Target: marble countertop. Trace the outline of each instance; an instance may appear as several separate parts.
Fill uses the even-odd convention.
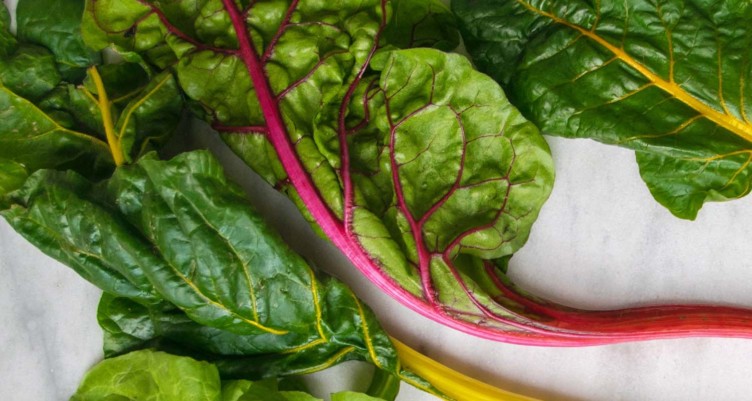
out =
[[[735,202],[706,205],[695,222],[678,220],[655,202],[640,179],[632,152],[583,140],[550,139],[558,174],[554,191],[533,230],[529,243],[512,260],[510,271],[514,281],[533,293],[567,305],[589,309],[606,309],[651,304],[685,302],[752,306],[752,203],[749,197]],[[752,391],[752,340],[701,338],[654,341],[582,348],[545,348],[510,345],[478,339],[431,322],[386,297],[357,272],[337,250],[315,236],[288,201],[266,187],[211,136],[193,136],[191,146],[210,147],[226,162],[230,175],[245,186],[256,205],[297,249],[321,268],[345,280],[374,309],[388,332],[437,360],[464,373],[500,387],[545,400],[578,401],[601,400],[748,400]],[[19,401],[68,400],[85,371],[101,358],[101,333],[94,318],[100,292],[68,269],[36,250],[0,219],[0,399]],[[310,380],[322,395],[333,388],[362,385],[356,377],[344,374],[364,368],[351,364]],[[428,401],[434,398],[404,385],[399,401]]]

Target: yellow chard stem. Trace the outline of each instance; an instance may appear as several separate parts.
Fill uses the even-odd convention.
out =
[[[116,135],[111,113],[111,102],[110,102],[101,77],[95,66],[91,66],[88,71],[94,83],[97,90],[98,100],[98,105],[102,118],[107,141],[116,166],[121,166],[124,162],[124,157],[120,141]]]
[[[446,395],[457,401],[538,401],[538,400],[500,389],[464,375],[445,366],[419,353],[398,340],[391,338],[398,352],[401,363],[407,369],[420,376]]]

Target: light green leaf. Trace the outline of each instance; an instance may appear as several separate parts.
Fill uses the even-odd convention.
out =
[[[361,393],[349,392],[342,392],[338,393],[332,394],[331,400],[334,401],[384,401],[380,398],[376,398]]]
[[[170,401],[220,401],[221,385],[217,369],[209,363],[196,361],[192,359],[154,351],[139,351],[101,362],[88,372],[76,393],[71,397],[70,401],[114,401],[137,400]]]

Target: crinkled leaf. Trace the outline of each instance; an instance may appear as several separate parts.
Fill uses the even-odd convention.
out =
[[[80,34],[81,22],[85,4],[85,0],[19,0],[16,11],[17,21],[17,35],[21,41],[38,44],[47,47],[55,56],[62,74],[68,79],[75,79],[82,76],[85,68],[100,61],[99,55],[85,45]]]
[[[146,351],[139,351],[101,362],[86,374],[76,393],[71,397],[70,401],[135,400],[176,401],[221,401],[222,385],[216,368],[211,364],[160,352]]]
[[[28,175],[26,168],[22,165],[11,160],[0,159],[0,197],[1,197],[8,193],[21,187]]]
[[[45,253],[74,269],[82,277],[110,293],[133,298],[146,304],[155,302],[159,300],[140,266],[155,264],[159,261],[150,251],[148,242],[132,234],[132,229],[118,216],[113,214],[105,204],[93,198],[100,192],[88,181],[73,172],[43,170],[31,175],[22,188],[8,196],[9,207],[0,212],[14,229]]]
[[[61,77],[58,71],[54,57],[47,49],[34,45],[23,45],[18,48],[16,52],[7,57],[0,57],[0,83],[20,96],[32,100],[37,100],[54,89],[61,81]]]
[[[11,20],[9,12],[5,4],[0,2],[0,57],[4,57],[10,55],[15,51],[17,44],[15,37],[11,34],[10,29]]]
[[[124,96],[124,100],[106,106],[84,87],[70,84],[62,84],[48,93],[36,103],[17,94],[7,87],[0,86],[0,157],[22,164],[31,172],[44,168],[73,169],[89,177],[99,178],[107,176],[113,169],[112,151],[105,136],[103,107],[107,107],[114,118],[113,136],[119,152],[123,152],[126,161],[132,161],[152,149],[159,148],[174,130],[181,117],[182,101],[175,79],[169,72],[163,72],[141,87],[133,88],[134,94]],[[30,95],[37,95],[48,91],[54,81],[44,84],[42,80],[34,81],[33,86],[24,86],[27,81],[21,78],[17,89]],[[22,78],[23,70],[17,75]]]
[[[747,28],[752,18],[752,3],[745,1],[606,1],[539,1],[462,0],[451,2],[461,22],[465,43],[478,66],[504,84],[520,109],[545,131],[555,135],[590,138],[635,149],[641,174],[655,198],[678,217],[693,219],[704,202],[737,198],[748,194],[752,177],[752,91],[748,88],[752,79],[752,30]]]
[[[215,361],[225,376],[262,377],[317,371],[347,359],[365,360],[395,374],[401,374],[394,347],[371,313],[344,284],[331,278],[319,278],[301,257],[291,251],[251,208],[239,188],[226,179],[218,162],[207,152],[186,153],[166,163],[147,156],[131,166],[119,168],[111,179],[95,184],[72,172],[39,171],[28,180],[23,188],[7,197],[11,205],[1,213],[17,231],[51,256],[72,267],[85,278],[116,297],[104,296],[98,317],[107,334],[105,348],[109,354],[120,353],[157,340],[166,341],[190,354]]]
[[[30,172],[45,168],[74,169],[89,176],[100,177],[112,170],[112,158],[107,144],[98,138],[65,127],[30,101],[19,96],[7,88],[0,86],[0,158],[11,160],[23,165]]]
[[[438,33],[435,22],[440,14],[421,11],[427,25],[417,24],[402,14],[431,3],[417,3],[398,10],[397,28],[388,28],[392,4],[386,0],[344,1],[336,4],[302,1],[275,2],[259,1],[242,10],[230,0],[205,3],[200,13],[190,14],[176,2],[169,7],[130,1],[118,11],[108,7],[101,1],[87,3],[88,20],[99,22],[95,29],[88,25],[87,41],[104,47],[112,43],[120,50],[140,52],[147,58],[152,50],[167,45],[178,59],[175,68],[186,95],[203,107],[205,115],[239,156],[269,182],[287,193],[308,218],[384,290],[426,315],[468,330],[491,331],[503,336],[520,330],[509,322],[519,318],[491,294],[496,278],[485,266],[516,251],[526,241],[532,224],[551,189],[553,178],[551,155],[539,132],[510,105],[500,87],[488,77],[476,72],[464,57],[426,49],[386,52],[406,43],[391,43],[386,29],[404,32],[413,28],[426,38]],[[136,33],[135,37],[122,34],[124,28]],[[211,21],[197,15],[212,15]]]
[[[247,380],[221,381],[216,367],[209,363],[197,361],[191,358],[149,350],[143,350],[103,361],[92,368],[87,374],[70,401],[133,400],[168,401],[322,401],[306,393],[298,391],[280,391],[276,379],[252,382]],[[332,400],[339,401],[379,401],[379,399],[353,392],[345,392],[332,395]]]
[[[447,51],[454,50],[459,44],[459,34],[454,16],[447,6],[440,0],[401,0],[392,2],[393,12],[392,18],[386,28],[384,34],[386,42],[399,48],[429,47]]]
[[[174,131],[181,117],[183,105],[177,82],[171,72],[165,71],[155,76],[133,95],[133,92],[127,93],[116,99],[129,100],[122,107],[118,118],[115,123],[116,134],[126,157],[126,161],[133,161],[150,150],[159,149]]]

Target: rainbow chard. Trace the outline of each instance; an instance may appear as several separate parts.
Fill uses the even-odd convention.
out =
[[[704,202],[739,198],[749,193],[752,179],[752,94],[752,32],[748,26],[752,16],[752,2],[739,0],[723,1],[594,1],[461,0],[451,2],[462,24],[464,39],[479,68],[500,81],[523,113],[548,133],[569,137],[583,137],[634,149],[642,177],[655,199],[680,218],[694,219]]]
[[[423,7],[431,18],[409,18],[393,14],[389,1],[323,2],[305,1],[237,3],[231,0],[161,4],[138,0],[118,1],[118,8],[103,0],[88,1],[84,34],[89,44],[99,48],[111,46],[123,53],[159,64],[172,64],[185,93],[230,146],[254,170],[293,200],[321,234],[330,239],[380,289],[414,310],[441,323],[481,337],[515,343],[553,345],[582,345],[697,334],[751,336],[752,315],[748,310],[698,307],[661,307],[609,312],[578,311],[549,303],[519,291],[504,275],[507,260],[525,243],[533,223],[553,184],[553,171],[548,147],[535,126],[523,118],[492,79],[474,70],[467,58],[433,49],[399,49],[416,43],[390,40],[389,32],[415,32],[420,45],[444,46],[446,32],[435,28],[442,8]],[[409,8],[396,6],[395,13]],[[397,25],[413,23],[409,29]]]

